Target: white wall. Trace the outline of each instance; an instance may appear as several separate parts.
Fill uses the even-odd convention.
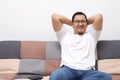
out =
[[[120,39],[120,21],[119,23],[120,16],[119,5],[119,0],[113,1],[115,0],[0,0],[0,40],[41,40],[52,41],[57,40],[56,36],[53,30],[51,22],[51,14],[55,12],[63,15],[71,19],[72,14],[77,11],[81,11],[87,14],[88,16],[89,17],[94,14],[98,13],[102,13],[104,17],[104,19],[103,30],[101,34],[100,39],[105,40],[113,40]]]

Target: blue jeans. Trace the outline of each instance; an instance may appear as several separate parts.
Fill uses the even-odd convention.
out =
[[[49,80],[112,80],[112,78],[109,74],[102,72],[94,70],[78,70],[72,69],[66,66],[63,66],[59,68],[51,73]]]

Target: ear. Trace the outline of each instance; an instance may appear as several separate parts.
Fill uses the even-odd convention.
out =
[[[74,23],[72,21],[71,26],[74,27]]]

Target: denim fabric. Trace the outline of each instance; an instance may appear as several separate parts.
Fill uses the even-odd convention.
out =
[[[92,70],[78,70],[72,69],[66,66],[63,66],[53,72],[52,73],[50,76],[50,79],[48,80],[112,80],[112,78],[109,74],[102,72],[94,70],[90,69]]]

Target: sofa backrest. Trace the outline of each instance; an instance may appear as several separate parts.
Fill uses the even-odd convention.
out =
[[[61,48],[58,41],[0,41],[0,79],[2,79],[6,78],[6,80],[10,80],[17,76],[19,74],[38,74],[43,76],[44,75],[48,75],[53,71],[59,67],[61,58],[60,54],[61,52]],[[97,50],[98,56],[97,54],[98,60],[97,59],[98,64],[98,67],[97,67],[99,71],[108,72],[106,73],[115,74],[120,74],[120,40],[105,40],[103,41],[99,41],[97,45]]]
[[[48,75],[54,70],[58,68],[60,64],[61,55],[59,42],[55,41],[0,41],[0,77],[4,75],[2,74],[10,74],[12,75],[15,77],[15,75],[14,75],[13,74],[36,74],[44,75]],[[12,73],[14,73],[12,74],[11,73]]]

